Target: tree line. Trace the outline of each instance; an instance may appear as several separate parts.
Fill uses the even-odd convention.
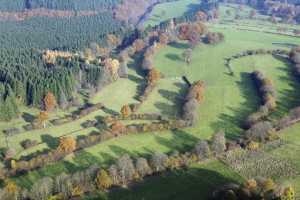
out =
[[[61,10],[94,10],[111,9],[121,2],[120,0],[100,0],[102,1],[96,0],[16,0],[12,1],[8,0],[0,0],[0,11],[21,11],[27,9],[43,8]]]

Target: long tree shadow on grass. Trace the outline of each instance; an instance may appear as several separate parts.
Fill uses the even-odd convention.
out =
[[[59,139],[56,137],[54,137],[49,134],[43,134],[45,135],[41,135],[41,139],[43,143],[46,143],[49,148],[52,149],[58,148],[57,147],[59,144]]]
[[[22,119],[23,117],[24,121],[30,123],[34,121],[36,117],[33,115],[27,112],[25,112],[22,114]]]
[[[180,42],[172,42],[168,45],[174,48],[181,49],[185,49],[189,48],[189,44]]]
[[[179,56],[176,54],[169,53],[165,55],[166,57],[167,58],[174,61],[183,61],[183,59]]]
[[[163,173],[158,176],[154,176],[145,178],[143,182],[135,184],[128,188],[118,188],[107,194],[108,196],[104,199],[113,200],[120,200],[118,199],[127,200],[171,200],[194,199],[200,199],[204,200],[209,199],[212,193],[215,189],[228,183],[236,183],[236,180],[225,176],[216,170],[207,169],[203,168],[196,168],[190,167],[192,168],[176,170]],[[94,199],[100,200],[99,197]]]
[[[281,70],[282,74],[286,74],[289,76],[285,76],[283,75],[278,79],[284,82],[288,83],[291,88],[292,89],[286,89],[280,92],[278,95],[280,94],[280,98],[278,99],[277,104],[278,107],[276,111],[272,116],[278,118],[282,117],[287,114],[289,110],[298,106],[300,106],[300,77],[296,75],[296,73],[293,68],[292,63],[290,63],[288,59],[277,56],[273,56],[277,59],[281,60],[286,66],[284,67],[280,67],[279,70]]]
[[[136,54],[138,55],[133,56],[133,58],[132,62],[129,62],[128,67],[136,71],[136,72],[139,76],[144,77],[146,76],[145,72],[141,67],[143,59],[143,54],[141,53]],[[137,83],[138,83],[136,90],[136,93],[134,97],[136,100],[140,100],[137,98],[140,97],[143,93],[145,89],[147,84],[145,80],[141,78],[131,75],[129,75],[128,78],[133,81]]]
[[[171,102],[171,104],[160,102],[155,103],[155,106],[160,110],[162,114],[168,116],[172,118],[179,118],[181,114],[181,109],[184,102],[184,97],[186,93],[187,89],[187,87],[185,84],[178,82],[177,82],[173,84],[179,88],[179,90],[178,92],[170,91],[163,89],[161,89],[158,91],[161,96]]]
[[[238,108],[230,106],[226,108],[233,114],[227,114],[223,113],[219,115],[217,120],[211,124],[211,125],[215,132],[220,130],[224,130],[227,138],[233,139],[239,136],[243,129],[245,122],[246,118],[253,112],[257,110],[261,103],[261,99],[259,97],[258,91],[252,78],[250,73],[240,72],[241,81],[236,82],[239,89],[244,100],[244,101]]]
[[[171,139],[167,139],[161,136],[155,136],[156,141],[160,144],[172,150],[174,149],[178,151],[183,151],[190,150],[199,140],[198,138],[182,130],[178,129],[170,131],[172,132],[172,137]]]

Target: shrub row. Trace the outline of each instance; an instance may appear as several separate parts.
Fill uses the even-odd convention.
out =
[[[295,199],[295,193],[294,189],[290,186],[283,186],[276,184],[273,180],[269,178],[257,177],[258,178],[248,180],[242,184],[230,183],[223,186],[216,190],[212,194],[212,200],[226,200],[233,199],[231,200],[262,199],[269,200],[288,199],[290,200]]]
[[[66,116],[61,118],[52,120],[50,121],[53,125],[57,126],[66,124],[75,121],[73,120],[78,120],[90,114],[91,113],[103,108],[104,108],[104,105],[100,103],[96,103],[98,104],[88,104],[81,108],[76,112],[75,112],[71,115]],[[40,129],[44,128],[43,127],[40,123],[33,122],[32,124],[28,124],[23,126],[24,130],[26,131],[30,131]],[[22,133],[20,129],[18,128],[9,128],[11,129],[6,129],[3,131],[6,136],[10,136]]]
[[[182,115],[183,119],[190,122],[191,125],[195,125],[198,120],[198,106],[203,100],[204,86],[204,82],[202,81],[195,81],[190,87],[185,98],[185,102],[183,106]]]
[[[300,121],[300,107],[296,107],[296,108],[290,110],[290,111],[287,116],[284,117],[279,120],[276,124],[276,128],[278,131],[288,127]]]
[[[106,123],[111,123],[117,120],[163,120],[163,118],[160,114],[152,113],[131,113],[131,114],[127,116],[121,115],[117,115],[109,116],[105,117],[103,121]]]
[[[261,96],[262,100],[262,104],[258,110],[258,111],[252,114],[247,118],[246,123],[247,128],[251,127],[252,126],[258,122],[262,120],[270,114],[270,112],[274,111],[275,110],[277,105],[276,102],[276,91],[273,84],[272,80],[269,79],[265,77],[263,73],[259,71],[255,71],[251,74],[255,82]]]

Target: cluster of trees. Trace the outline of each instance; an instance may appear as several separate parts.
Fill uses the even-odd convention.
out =
[[[196,21],[192,23],[182,23],[178,28],[178,38],[182,40],[187,40],[192,48],[196,46],[200,41],[201,40],[201,36],[207,33],[207,27],[201,22],[203,21]],[[200,19],[202,19],[201,17]]]
[[[217,44],[223,41],[224,41],[224,34],[220,32],[208,32],[206,35],[206,36],[204,40],[206,43],[211,44]]]
[[[300,107],[296,107],[296,108],[290,110],[288,114],[288,115],[285,116],[281,119],[280,119],[276,125],[277,129],[280,130],[288,127],[294,124],[300,120]]]
[[[262,72],[258,71],[253,71],[252,76],[256,84],[260,94],[262,98],[263,105],[261,105],[258,111],[252,114],[247,118],[246,122],[246,126],[249,127],[262,120],[269,115],[269,113],[275,110],[277,105],[276,102],[276,91],[272,81],[268,78],[266,78]]]
[[[185,98],[185,102],[183,106],[183,119],[190,122],[192,124],[190,125],[195,125],[198,120],[198,105],[203,101],[204,97],[204,82],[202,81],[197,81],[193,83],[193,84],[189,89],[187,94]]]
[[[256,200],[254,199],[261,200],[276,200],[280,199],[285,200],[295,200],[295,191],[293,187],[289,186],[282,186],[275,183],[272,179],[259,177],[259,178],[247,180],[244,184],[239,185],[234,183],[228,184],[217,190],[213,192],[212,197],[216,200]]]
[[[94,165],[83,171],[77,172],[71,175],[63,173],[53,178],[49,177],[46,177],[34,183],[29,192],[27,189],[18,187],[13,181],[7,181],[4,188],[0,192],[0,196],[2,200],[9,200],[12,198],[23,200],[36,200],[59,199],[69,199],[72,197],[79,197],[88,192],[96,191],[97,189],[106,190],[114,186],[122,186],[142,180],[144,177],[159,174],[167,170],[173,170],[188,166],[192,163],[204,160],[224,153],[226,149],[226,140],[223,132],[218,132],[212,137],[211,141],[201,141],[197,143],[192,151],[183,153],[175,152],[169,155],[157,152],[153,154],[147,159],[143,157],[139,157],[135,159],[126,154],[118,158],[116,162],[107,168],[101,168],[100,166]],[[66,138],[61,140],[60,146],[57,148],[66,151],[72,150],[75,142],[70,138]]]
[[[247,144],[253,142],[251,141],[264,143],[268,141],[272,141],[278,139],[278,135],[276,134],[275,129],[272,123],[268,121],[260,121],[262,122],[258,122],[250,127],[251,128],[247,130],[244,135],[245,140],[244,143]]]
[[[119,76],[118,73],[120,65],[117,59],[106,58],[104,63],[87,63],[86,60],[79,56],[74,56],[67,59],[58,57],[54,64],[44,60],[42,54],[36,50],[8,50],[6,51],[0,51],[0,55],[1,59],[0,64],[0,75],[1,79],[0,84],[0,106],[3,106],[0,112],[0,120],[9,120],[17,116],[18,112],[18,105],[22,104],[34,106],[50,111],[50,107],[58,105],[63,108],[67,107],[69,102],[75,101],[75,92],[82,88],[87,89],[92,93],[100,90],[105,86],[113,81]],[[47,99],[54,104],[49,107],[44,107],[48,104],[44,104]]]

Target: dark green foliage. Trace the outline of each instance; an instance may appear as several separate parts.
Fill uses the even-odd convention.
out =
[[[0,0],[0,10],[3,11],[20,11],[25,9],[44,8],[50,9],[67,10],[93,10],[110,9],[120,2],[120,0]]]
[[[97,10],[105,8],[105,9],[112,8],[118,3],[121,1],[119,0],[27,0],[26,7],[28,9],[37,8],[41,8],[41,7],[50,9],[67,10]]]
[[[64,50],[81,49],[88,46],[92,42],[102,43],[105,41],[107,33],[114,33],[118,35],[123,35],[127,29],[121,26],[121,22],[114,20],[111,12],[104,12],[95,16],[82,16],[67,18],[34,17],[27,20],[15,22],[16,21],[0,21],[0,43],[1,45],[0,50],[3,48],[18,48],[59,49]]]
[[[51,65],[44,63],[40,52],[33,50],[8,50],[6,51],[0,51],[0,95],[1,93],[0,104],[1,109],[0,114],[0,120],[9,120],[15,117],[18,112],[16,100],[16,96],[22,103],[26,105],[41,106],[43,98],[47,92],[51,91],[62,106],[66,105],[66,101],[70,100],[73,96],[76,83],[79,87],[87,85],[91,87],[99,86],[100,80],[106,77],[100,76],[104,69],[100,66],[84,64],[78,57],[74,57],[70,60],[58,59],[55,65]]]
[[[12,90],[10,85],[6,83],[1,83],[0,81],[0,120],[3,120],[8,121],[12,119],[17,116],[19,112],[14,92]]]

